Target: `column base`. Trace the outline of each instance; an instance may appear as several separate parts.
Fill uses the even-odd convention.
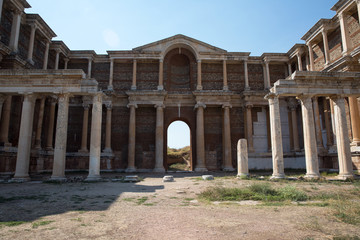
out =
[[[67,180],[67,178],[65,177],[55,176],[51,176],[51,178],[49,180],[53,182],[66,182]]]
[[[245,86],[244,91],[249,91],[250,89],[250,87],[246,87]]]
[[[157,85],[157,90],[160,90],[158,91],[164,90],[164,89],[163,85],[159,85],[158,87]]]
[[[354,146],[360,146],[360,141],[354,141],[349,145]]]
[[[54,150],[53,147],[46,147],[45,150],[48,151],[53,151]]]
[[[18,183],[29,182],[31,180],[29,176],[25,177],[14,177],[8,182],[13,183]]]
[[[112,91],[113,91],[113,86],[112,85],[108,85],[107,90]]]
[[[237,178],[244,179],[249,178],[249,174],[247,173],[239,173],[241,174],[237,174]]]
[[[131,90],[136,90],[138,88],[135,86],[131,86]]]
[[[222,171],[230,172],[235,171],[235,168],[231,167],[223,167]]]
[[[164,173],[165,171],[166,170],[162,167],[157,167],[153,169],[153,172],[160,173]]]
[[[354,175],[350,173],[345,173],[347,174],[339,174],[336,178],[340,180],[345,180],[354,179]]]
[[[312,173],[311,174],[307,174],[303,177],[306,179],[320,179],[321,178],[320,174]]]
[[[90,152],[86,149],[81,149],[77,151],[79,152],[77,153],[87,154]]]
[[[223,86],[223,90],[225,91],[229,91],[229,90],[228,86]]]
[[[206,167],[196,167],[195,170],[195,172],[207,172],[208,171]]]
[[[202,86],[198,86],[197,85],[196,90],[203,90],[203,87]]]
[[[270,180],[283,179],[285,179],[285,174],[275,174],[277,175],[273,174],[270,178]]]
[[[85,182],[96,182],[101,180],[102,179],[100,175],[90,175],[92,176],[89,175],[85,180]]]
[[[110,154],[114,153],[113,152],[111,148],[105,148],[103,151],[103,153]]]
[[[129,167],[124,171],[127,173],[131,173],[136,172],[136,168],[134,167]]]

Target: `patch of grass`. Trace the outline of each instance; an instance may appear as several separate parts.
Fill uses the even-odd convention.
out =
[[[245,188],[235,188],[215,187],[211,187],[200,193],[199,198],[204,199],[210,201],[231,201],[252,200],[269,202],[276,201],[283,201],[287,200],[294,201],[304,201],[308,199],[308,197],[303,191],[297,190],[294,186],[288,185],[282,188],[277,189],[273,189],[269,183],[257,183],[249,186]]]
[[[148,199],[148,197],[140,197],[142,198],[138,198],[137,201],[137,205],[140,205],[145,203]]]
[[[154,206],[156,204],[154,203],[145,203],[142,205],[149,206]]]
[[[188,164],[182,163],[174,163],[176,164],[171,164],[168,168],[169,171],[188,171],[190,170],[190,166],[186,165]]]
[[[46,220],[48,221],[44,221],[36,222],[32,224],[32,228],[39,228],[37,227],[42,226],[50,224],[51,223],[56,221],[50,220]]]
[[[122,200],[124,201],[131,202],[135,200],[136,199],[132,197],[130,198],[123,198]]]
[[[76,221],[81,222],[82,220],[82,218],[76,218],[74,219],[69,219],[72,221]]]
[[[338,200],[334,200],[336,201],[330,201],[330,206],[335,210],[334,215],[343,222],[354,225],[359,225],[360,223],[360,202],[350,201]]]
[[[333,240],[360,240],[360,237],[356,236],[351,236],[348,235],[344,236],[335,236],[334,235]]]
[[[23,221],[9,221],[7,222],[0,222],[0,227],[6,226],[9,227],[17,226],[23,224],[27,222]]]

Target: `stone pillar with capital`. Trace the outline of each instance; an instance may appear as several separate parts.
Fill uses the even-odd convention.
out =
[[[249,82],[248,73],[248,67],[247,60],[244,60],[244,66],[245,82],[245,90],[250,90]]]
[[[50,40],[44,40],[46,41],[45,46],[46,44],[45,49],[44,55],[43,66],[43,70],[46,70],[47,69],[48,61],[49,54],[50,44]]]
[[[56,129],[55,142],[54,154],[53,169],[51,180],[60,181],[66,181],[65,174],[66,153],[67,137],[68,122],[69,104],[69,100],[70,94],[66,93],[58,95],[58,109]]]
[[[0,142],[6,147],[10,147],[11,145],[8,140],[9,127],[10,123],[11,109],[12,100],[12,96],[6,96],[5,101],[3,105],[3,111],[1,120],[0,133]]]
[[[298,101],[294,98],[290,98],[288,102],[288,106],[290,111],[291,111],[292,129],[292,135],[293,139],[294,151],[296,152],[300,151],[299,138],[298,128],[297,117],[297,111]]]
[[[196,121],[196,151],[197,161],[195,169],[196,172],[203,172],[207,171],[207,169],[205,163],[205,147],[204,126],[204,110],[207,106],[203,103],[199,102],[194,106],[197,110]]]
[[[269,102],[270,127],[271,133],[272,158],[273,166],[273,171],[272,178],[277,179],[281,178],[285,178],[284,169],[283,149],[282,140],[281,121],[280,116],[279,97],[272,93],[268,93],[265,97]]]
[[[157,88],[158,90],[162,90],[164,89],[163,82],[163,59],[159,59],[159,83]]]
[[[33,54],[34,46],[35,36],[36,30],[37,28],[35,24],[31,24],[31,30],[29,43],[28,52],[27,60],[32,64],[34,63],[32,57],[33,59]]]
[[[268,89],[271,87],[270,79],[270,76],[269,61],[266,61],[265,59],[264,64],[265,62],[264,73],[264,85],[265,87],[263,88]]]
[[[113,90],[113,80],[114,64],[114,59],[112,58],[110,58],[110,66],[109,79],[108,90]]]
[[[342,51],[343,56],[345,56],[349,54],[351,50],[351,42],[349,34],[349,30],[347,22],[347,14],[344,12],[342,12],[338,14],[339,22],[340,22],[340,26],[342,41],[343,53]]]
[[[349,103],[351,122],[351,127],[352,131],[353,139],[352,145],[356,146],[360,146],[360,117],[359,113],[358,102],[356,97],[349,97]]]
[[[320,120],[320,115],[319,108],[318,97],[314,97],[313,100],[314,117],[315,123],[316,135],[316,139],[318,150],[318,152],[320,152],[324,151],[324,147],[323,142],[321,125]]]
[[[30,154],[31,148],[32,129],[33,125],[34,109],[36,98],[33,94],[25,94],[22,107],[22,109],[20,128],[18,148],[16,166],[15,174],[13,180],[14,181],[26,181],[30,180],[29,175]]]
[[[301,57],[302,53],[302,51],[300,48],[297,52],[296,56],[297,56],[298,65],[298,69],[299,71],[303,71],[302,56]]]
[[[126,171],[127,172],[134,172],[136,171],[135,164],[135,154],[136,134],[136,112],[137,104],[135,103],[129,103],[127,107],[130,108],[129,130],[128,150],[128,165]]]
[[[10,49],[14,52],[17,52],[18,50],[19,37],[21,22],[21,20],[23,12],[18,10],[14,10],[13,15],[12,25],[11,30],[11,34],[9,44]]]
[[[90,146],[89,163],[89,173],[86,181],[95,181],[101,179],[100,172],[100,166],[101,144],[101,135],[102,113],[102,93],[98,93],[93,96],[93,100],[91,128]]]
[[[309,57],[310,71],[314,71],[314,54],[312,46],[312,43],[310,42],[305,43],[307,44],[309,53]]]
[[[90,104],[89,100],[86,99],[86,97],[83,97],[83,103],[82,105],[84,109],[83,114],[83,121],[82,130],[81,147],[79,151],[79,152],[84,153],[88,153],[87,143],[88,137],[88,124],[89,112]]]
[[[232,164],[232,157],[231,140],[231,136],[230,117],[230,111],[231,105],[229,104],[224,104],[223,107],[224,111],[223,112],[224,121],[223,119],[223,135],[224,133],[223,142],[223,146],[224,152],[223,157],[224,155],[223,164],[223,170],[226,171],[233,171],[235,170]]]
[[[305,152],[306,170],[307,170],[305,178],[319,178],[320,176],[319,170],[318,155],[316,139],[315,130],[314,118],[312,100],[312,96],[308,95],[302,95],[297,98],[300,99],[302,111],[303,123],[304,146]]]
[[[197,62],[197,85],[196,90],[201,90],[203,89],[202,84],[202,71],[201,66],[202,62],[201,59],[198,59]]]
[[[331,63],[330,56],[329,46],[328,43],[327,30],[324,29],[323,28],[321,32],[323,37],[323,41],[325,56],[325,65],[329,65]]]
[[[57,102],[56,99],[52,98],[49,99],[50,105],[49,119],[48,130],[46,148],[47,151],[52,151],[53,149],[53,136],[54,130],[55,110]]]
[[[353,169],[350,149],[350,145],[348,131],[346,116],[345,104],[345,100],[343,96],[332,96],[331,99],[333,101],[334,109],[335,128],[336,132],[337,151],[338,155],[339,167],[339,173],[338,178],[344,180],[349,178],[353,178]]]
[[[155,104],[156,112],[156,137],[155,142],[156,146],[155,153],[155,167],[153,171],[156,172],[165,172],[164,165],[163,167],[163,163],[164,155],[163,157],[164,149],[164,133],[164,111],[165,105],[163,104],[157,104],[156,106]]]
[[[103,151],[105,153],[112,154],[111,141],[111,133],[112,115],[112,102],[106,102],[105,105],[107,110],[106,115],[106,134],[105,143],[105,147]]]
[[[137,76],[137,61],[135,58],[133,61],[133,70],[132,81],[131,90],[136,90],[137,86],[136,88]],[[160,67],[159,69],[159,79],[160,77]],[[160,83],[160,80],[159,81]]]
[[[228,86],[227,71],[227,65],[226,60],[223,60],[223,89],[224,91],[228,91],[229,90]]]
[[[46,97],[42,97],[40,102],[40,106],[38,116],[38,120],[36,132],[35,143],[35,148],[37,149],[41,149],[41,137],[43,121],[44,113],[45,103]]]
[[[253,141],[253,130],[252,113],[252,106],[251,104],[247,104],[246,107],[246,126],[247,134],[248,148],[249,152],[254,152]]]

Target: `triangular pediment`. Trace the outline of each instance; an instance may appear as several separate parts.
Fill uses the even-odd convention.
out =
[[[172,46],[177,45],[182,45],[191,47],[194,51],[198,53],[202,52],[207,53],[219,53],[223,54],[227,52],[226,50],[219,48],[198,40],[189,37],[181,34],[180,34],[167,38],[135,48],[134,47],[133,51],[146,52],[165,52],[169,48]]]

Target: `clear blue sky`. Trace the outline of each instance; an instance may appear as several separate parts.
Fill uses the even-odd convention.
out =
[[[108,50],[128,50],[178,34],[183,34],[223,49],[238,52],[251,52],[251,56],[258,56],[265,52],[286,52],[296,43],[302,43],[301,37],[321,18],[332,18],[335,13],[330,9],[338,0],[217,0],[101,0],[28,0],[32,8],[25,11],[29,13],[38,13],[48,24],[58,36],[55,40],[63,40],[71,50],[94,50],[99,54],[104,54]],[[189,144],[189,135],[184,133],[189,131],[186,124],[174,124],[176,131],[169,134],[169,146],[179,148]]]

